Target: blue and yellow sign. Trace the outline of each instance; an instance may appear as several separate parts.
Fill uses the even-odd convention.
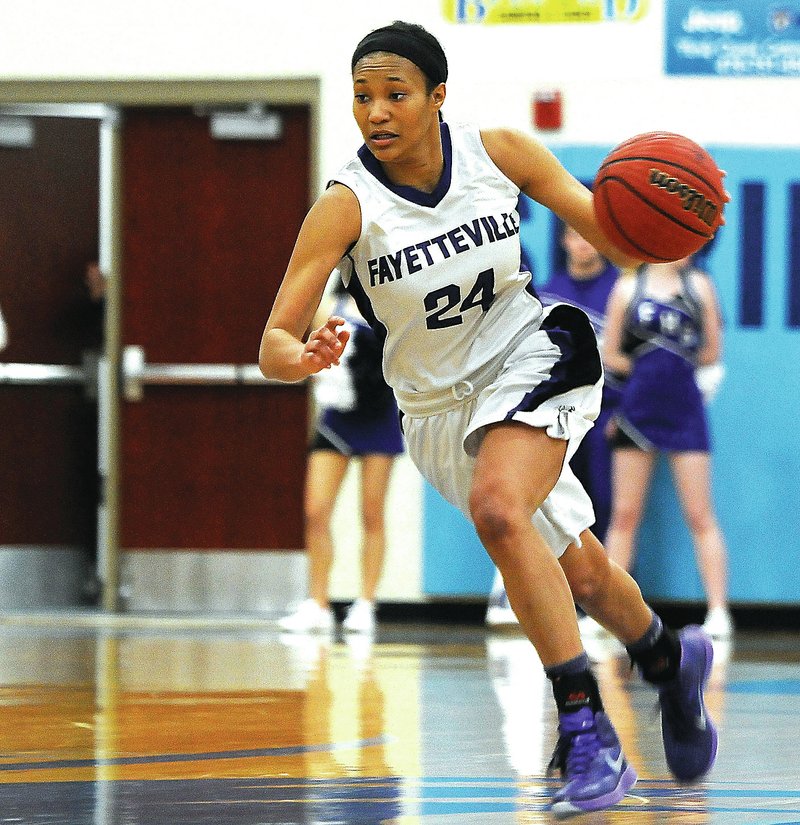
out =
[[[579,23],[613,21],[633,21],[641,19],[649,9],[649,0],[442,0],[443,14],[448,21],[456,23],[479,24]]]
[[[665,72],[672,75],[759,76],[800,76],[800,0],[665,0]]]

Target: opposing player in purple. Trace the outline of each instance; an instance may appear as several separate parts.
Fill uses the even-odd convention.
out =
[[[365,35],[352,56],[353,112],[365,144],[336,175],[306,217],[262,337],[259,365],[266,376],[294,382],[340,361],[347,338],[340,331],[344,319],[335,316],[305,337],[331,270],[340,264],[344,283],[370,325],[384,338],[383,372],[397,399],[410,458],[439,492],[468,516],[505,581],[509,599],[552,684],[559,717],[559,739],[554,761],[565,777],[550,806],[557,817],[614,806],[634,783],[637,775],[624,756],[579,636],[574,601],[621,639],[646,680],[659,687],[666,761],[679,779],[696,779],[710,768],[716,754],[716,732],[701,698],[713,655],[710,640],[697,628],[673,634],[645,603],[633,578],[609,560],[589,528],[594,519],[590,501],[567,463],[600,410],[602,367],[595,334],[585,313],[564,303],[545,309],[531,288],[529,273],[521,272],[517,200],[521,191],[549,208],[620,266],[636,264],[610,245],[597,226],[591,195],[539,141],[517,131],[441,122],[448,62],[438,40],[420,26],[397,22]]]

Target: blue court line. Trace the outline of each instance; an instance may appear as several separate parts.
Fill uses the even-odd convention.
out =
[[[655,806],[646,805],[637,807],[621,806],[615,810],[633,811],[647,813],[663,812],[672,814],[699,813],[707,815],[716,813],[723,814],[741,813],[746,814],[775,814],[795,816],[800,813],[800,809],[794,810],[783,808],[758,808],[706,806],[695,808],[683,808],[677,809],[673,806]],[[786,822],[772,823],[770,825],[797,825],[796,823]]]
[[[385,745],[394,740],[392,736],[383,735],[373,738],[349,742],[331,743],[316,745],[194,753],[181,753],[134,757],[122,757],[102,759],[80,759],[17,763],[0,763],[0,771],[11,771],[59,769],[187,762],[299,755],[307,753],[329,752]]]
[[[288,780],[282,778],[159,780],[127,780],[11,783],[3,786],[4,814],[12,813],[23,821],[42,821],[70,822],[74,825],[92,825],[99,785],[108,788],[102,793],[111,814],[135,812],[139,825],[163,825],[164,820],[179,825],[193,825],[202,806],[204,821],[213,821],[219,825],[238,825],[244,821],[347,822],[351,825],[369,825],[413,812],[423,820],[428,816],[530,811],[545,811],[550,799],[544,788],[537,788],[538,793],[526,796],[524,788],[512,786],[525,779],[504,777],[494,789],[486,778],[466,777],[422,777],[407,781],[403,776],[367,777]],[[613,811],[632,815],[654,813],[711,816],[755,815],[758,822],[771,825],[798,825],[799,807],[794,803],[798,798],[796,790],[776,791],[726,789],[725,797],[740,796],[728,803],[716,797],[715,790],[673,788],[672,793],[636,794]],[[759,807],[759,797],[782,798]],[[452,790],[448,796],[443,796],[449,784]],[[357,787],[341,788],[346,783]]]
[[[766,679],[729,681],[724,688],[724,694],[750,694],[773,695],[800,695],[800,679],[784,678],[786,679]],[[634,682],[625,686],[625,690],[631,694],[652,692],[652,688],[648,685],[638,682]],[[790,713],[795,714],[794,709]]]

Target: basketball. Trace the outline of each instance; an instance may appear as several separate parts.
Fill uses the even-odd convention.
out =
[[[682,135],[666,132],[650,132],[630,138],[613,149],[602,162],[593,183],[593,203],[599,225],[606,237],[622,251],[638,259],[654,263],[677,260],[693,254],[712,238],[722,222],[724,204],[727,199],[723,183],[723,176],[712,156],[698,144]]]

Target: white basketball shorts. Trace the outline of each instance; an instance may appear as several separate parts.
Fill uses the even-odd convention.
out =
[[[602,389],[602,368],[594,332],[584,312],[563,304],[549,307],[536,325],[517,337],[491,374],[483,373],[478,381],[462,381],[448,392],[415,404],[398,397],[409,454],[424,477],[452,504],[470,517],[468,504],[475,459],[488,425],[511,420],[544,429],[551,437],[568,441],[566,461],[555,486],[531,520],[557,558],[572,543],[580,546],[580,533],[595,522],[590,498],[567,464],[599,413]]]

